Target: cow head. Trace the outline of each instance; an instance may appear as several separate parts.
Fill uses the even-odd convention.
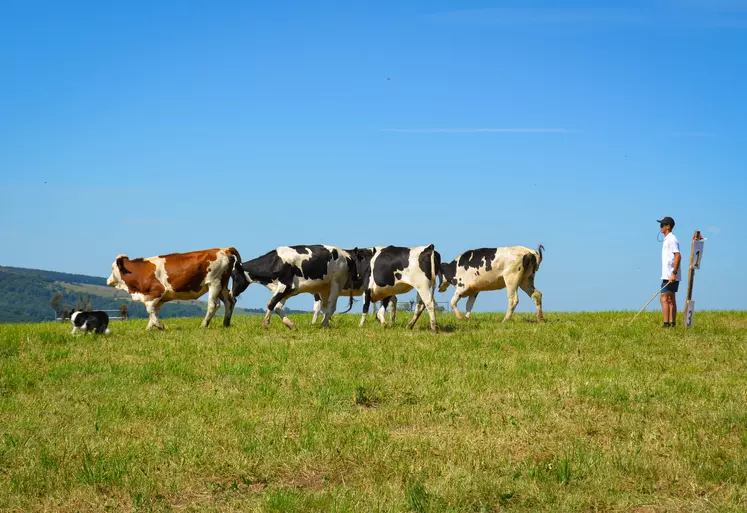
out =
[[[441,263],[440,268],[440,273],[443,277],[438,289],[439,292],[444,292],[448,289],[449,285],[456,285],[456,264],[457,264],[456,260],[448,263]]]
[[[376,248],[356,248],[354,257],[355,261],[356,273],[357,275],[352,288],[359,289],[365,287],[371,268],[371,262],[373,257],[376,252]]]
[[[244,270],[241,262],[236,261],[231,275],[232,281],[232,285],[231,294],[234,299],[237,299],[239,295],[245,291],[251,283],[251,279]]]
[[[107,285],[125,290],[127,288],[122,276],[130,273],[125,264],[130,260],[127,256],[122,254],[116,257],[115,261],[113,262],[111,275],[107,279]]]

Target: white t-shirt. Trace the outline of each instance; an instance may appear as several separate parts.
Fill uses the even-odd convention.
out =
[[[680,253],[679,241],[674,234],[670,232],[665,238],[663,242],[662,255],[662,280],[669,280],[674,269],[675,253]],[[681,264],[676,276],[676,281],[680,281],[681,277]]]

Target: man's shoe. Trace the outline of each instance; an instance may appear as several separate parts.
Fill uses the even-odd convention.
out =
[[[669,328],[673,326],[669,323],[666,322],[664,323],[659,327],[664,328]]]

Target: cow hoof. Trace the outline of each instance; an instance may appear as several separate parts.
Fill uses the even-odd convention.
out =
[[[268,330],[269,328],[269,324],[265,323],[262,323],[261,327],[263,328],[261,329]]]

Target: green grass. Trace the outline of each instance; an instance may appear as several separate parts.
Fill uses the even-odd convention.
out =
[[[309,325],[310,316],[292,316],[301,329],[291,333],[275,318],[269,331],[260,330],[260,318],[239,317],[232,328],[198,329],[199,319],[166,320],[167,332],[144,332],[145,320],[111,323],[111,337],[71,337],[69,324],[0,325],[0,511],[455,511],[745,511],[747,507],[747,314],[699,312],[694,330],[660,330],[657,314],[644,314],[631,328],[626,322],[633,314],[547,314],[548,324],[536,325],[527,314],[501,325],[502,314],[478,314],[467,324],[445,314],[439,318],[443,333],[433,336],[422,319],[414,331],[404,330],[404,315],[391,330],[373,324],[357,329],[358,316],[339,316],[329,330]]]

